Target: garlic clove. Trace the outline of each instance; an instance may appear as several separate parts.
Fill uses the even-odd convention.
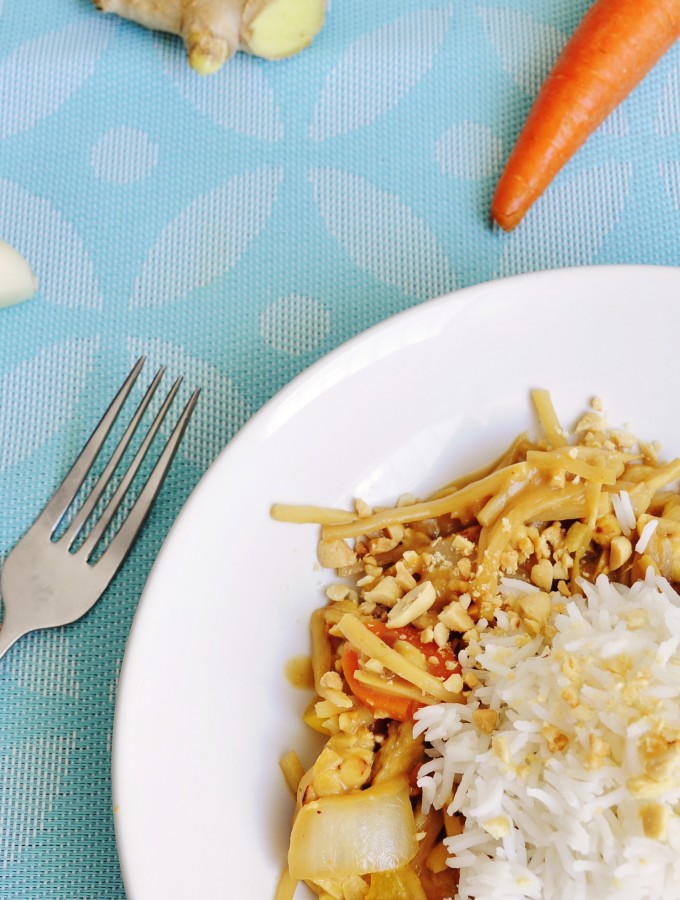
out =
[[[28,299],[33,296],[36,290],[36,280],[30,267],[23,257],[12,247],[0,240],[0,308],[10,306]]]

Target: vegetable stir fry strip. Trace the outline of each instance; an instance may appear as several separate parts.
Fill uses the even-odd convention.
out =
[[[447,865],[446,838],[463,833],[462,817],[431,809],[423,814],[417,774],[428,758],[428,743],[412,732],[416,711],[440,703],[463,703],[475,685],[472,671],[462,675],[457,655],[505,610],[521,620],[527,634],[549,637],[552,592],[570,596],[579,591],[579,578],[593,581],[602,573],[627,586],[644,576],[649,568],[673,582],[680,581],[680,496],[671,486],[680,476],[680,460],[659,462],[656,447],[642,443],[626,432],[609,427],[596,402],[569,433],[560,422],[546,390],[531,394],[543,435],[534,441],[522,433],[492,465],[451,481],[426,500],[405,496],[390,508],[373,509],[359,499],[354,510],[277,504],[271,513],[279,520],[320,525],[319,562],[337,573],[338,581],[326,588],[327,603],[311,614],[311,659],[315,696],[305,712],[304,721],[327,740],[319,755],[307,769],[294,752],[280,761],[285,780],[296,798],[286,873],[280,883],[276,900],[284,900],[296,880],[304,881],[319,897],[350,900],[409,897],[442,900],[456,894],[457,870]],[[497,716],[493,709],[475,709],[472,721],[482,733],[493,735]]]

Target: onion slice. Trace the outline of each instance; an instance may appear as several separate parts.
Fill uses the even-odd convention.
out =
[[[306,804],[299,810],[292,828],[288,859],[289,870],[292,877],[298,880],[313,880],[334,879],[402,868],[415,856],[417,849],[415,822],[409,796],[408,780],[404,777],[399,777],[362,790],[324,797]]]
[[[0,241],[0,307],[10,306],[28,299],[33,296],[36,290],[36,281],[32,271],[28,264],[20,254],[7,243]]]

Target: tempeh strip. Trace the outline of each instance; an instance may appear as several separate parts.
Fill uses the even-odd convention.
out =
[[[421,837],[416,855],[411,862],[411,866],[418,875],[426,862],[427,857],[437,841],[442,829],[442,811],[431,808],[426,815],[422,810],[422,804],[420,801],[414,810],[414,814],[417,830]]]
[[[473,483],[478,481],[494,472],[512,465],[524,459],[527,451],[536,446],[530,440],[527,433],[523,432],[517,436],[503,454],[492,462],[476,470],[467,473],[448,482],[427,498],[431,500],[438,499]]]
[[[636,485],[629,493],[630,499],[637,517],[645,511],[655,493],[680,477],[680,459],[675,459],[665,464],[658,466],[650,477]]]
[[[651,476],[655,474],[658,469],[656,466],[650,466],[643,464],[635,464],[626,467],[622,476],[621,477],[621,482],[629,482],[635,484],[646,480]]]
[[[574,594],[578,591],[577,579],[580,573],[580,562],[591,540],[595,529],[599,511],[602,492],[602,484],[595,482],[587,486],[586,501],[588,509],[585,525],[586,526],[582,534],[579,545],[573,555],[573,563],[570,581],[570,588]]]
[[[551,445],[556,448],[566,445],[568,442],[567,433],[561,425],[558,418],[551,399],[549,391],[545,389],[535,389],[530,393],[542,426]]]
[[[325,696],[321,683],[322,678],[332,667],[332,649],[326,626],[326,612],[325,608],[319,608],[312,613],[310,621],[312,652],[312,666],[315,690],[321,696]]]
[[[585,486],[569,485],[560,492],[561,496],[551,497],[547,495],[535,510],[524,518],[525,523],[533,522],[583,520],[587,514],[587,506],[585,496]],[[609,496],[602,494],[598,503],[598,516],[603,516],[610,510]],[[571,498],[564,496],[572,488],[576,490]],[[580,486],[583,491],[584,495],[580,498],[576,492]]]
[[[625,469],[625,461],[609,458],[598,465],[585,461],[577,456],[572,457],[567,453],[556,451],[545,452],[539,451],[528,451],[527,456],[527,461],[536,468],[542,471],[553,472],[562,470],[592,481],[598,481],[608,485],[614,485]]]
[[[298,756],[294,751],[290,751],[281,758],[280,765],[284,778],[289,789],[294,797],[297,795],[297,790],[301,779],[304,773],[304,768]]]
[[[278,521],[296,524],[318,524],[323,525],[352,522],[357,516],[353,513],[345,510],[319,506],[276,503],[271,506],[270,513],[271,517]]]
[[[297,887],[298,881],[292,878],[287,867],[286,867],[282,873],[278,883],[274,896],[274,900],[293,900]]]
[[[493,496],[499,491],[507,490],[513,483],[529,477],[530,468],[527,463],[521,462],[494,472],[479,481],[438,499],[384,510],[364,518],[356,518],[348,524],[330,525],[324,527],[322,534],[324,540],[343,539],[376,532],[396,523],[410,523],[447,514],[454,518],[469,519]]]
[[[517,528],[529,522],[583,519],[588,515],[588,509],[586,486],[582,484],[576,485],[571,484],[558,491],[551,491],[547,486],[529,487],[517,495],[515,505],[489,529],[484,541],[485,545],[474,580],[473,596],[496,595],[501,555],[510,542]],[[601,497],[597,507],[600,515],[608,510],[609,497]]]
[[[423,697],[422,692],[410,683],[400,678],[388,679],[373,673],[368,672],[359,668],[354,672],[353,677],[355,680],[383,693],[395,696],[402,696],[417,701],[426,703],[431,702],[435,702],[433,697],[431,701]]]
[[[651,476],[647,480],[647,484],[652,490],[653,494],[670,483],[680,477],[680,458],[677,458],[667,463],[659,465]]]
[[[526,489],[529,485],[524,485],[520,482],[516,482],[510,489],[496,494],[480,509],[477,515],[478,522],[484,527],[492,526],[503,513],[520,490]]]

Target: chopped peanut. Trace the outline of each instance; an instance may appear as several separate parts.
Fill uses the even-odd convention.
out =
[[[333,602],[340,602],[350,596],[350,587],[341,583],[337,583],[329,586],[326,590],[326,597]]]
[[[496,726],[498,715],[495,709],[485,709],[481,708],[474,711],[472,715],[472,719],[477,728],[482,732],[486,734],[491,734]]]
[[[569,738],[557,728],[552,725],[545,725],[542,731],[542,734],[546,741],[550,752],[553,753],[564,750],[569,742]]]
[[[377,554],[386,553],[394,549],[398,545],[398,541],[385,536],[381,536],[369,541],[369,546],[372,554]]]
[[[359,517],[367,517],[372,515],[373,511],[371,507],[361,498],[357,498],[355,502],[355,506],[356,512]]]
[[[496,839],[500,839],[509,835],[511,830],[511,824],[508,816],[498,816],[481,823],[483,829]]]
[[[438,617],[441,622],[452,631],[462,633],[466,632],[474,627],[474,622],[468,613],[462,606],[459,601],[453,601],[440,612]]]
[[[438,647],[442,647],[446,646],[449,640],[450,634],[449,628],[440,620],[433,628],[433,638]]]
[[[573,428],[575,433],[587,431],[603,431],[607,426],[606,419],[601,415],[596,412],[586,412]]]
[[[631,541],[625,535],[616,535],[612,540],[610,546],[610,557],[609,566],[612,571],[621,567],[632,556],[633,550]]]
[[[460,552],[465,556],[469,556],[475,551],[475,544],[467,538],[460,534],[453,539],[452,547]]]
[[[418,585],[398,600],[388,614],[387,623],[389,627],[395,628],[402,627],[414,621],[432,606],[436,598],[436,591],[431,582],[425,581]]]
[[[371,602],[380,604],[391,607],[403,596],[403,592],[402,588],[395,577],[391,576],[385,576],[377,583],[375,587],[363,593],[364,600]]]
[[[454,673],[445,680],[444,685],[450,692],[455,694],[459,693],[463,690],[464,684],[462,676],[458,673]]]
[[[546,625],[550,616],[552,605],[550,596],[543,591],[536,591],[524,595],[519,599],[517,604],[519,612],[523,618],[526,626],[529,621],[538,628],[534,633],[538,633],[544,625]]]
[[[403,561],[401,560],[397,562],[395,569],[395,579],[403,591],[409,591],[416,587],[417,583],[411,572],[406,567]]]
[[[549,559],[542,559],[532,567],[530,577],[532,583],[544,591],[551,591],[553,580],[553,566]]]
[[[341,539],[330,541],[320,541],[318,545],[317,554],[319,562],[324,568],[332,568],[336,569],[351,566],[358,560],[354,552],[345,541]]]
[[[479,680],[473,671],[467,671],[464,675],[464,683],[468,688],[473,689],[480,684]]]
[[[606,547],[610,546],[612,539],[618,535],[622,534],[621,526],[618,520],[614,514],[608,514],[599,518],[593,535],[593,540],[602,547]]]
[[[565,544],[568,551],[572,553],[576,552],[582,545],[589,531],[588,526],[581,522],[574,522],[567,532]]]
[[[660,804],[651,802],[643,805],[640,809],[640,816],[642,821],[644,833],[646,837],[656,840],[663,840],[666,835],[668,815],[668,809]]]

